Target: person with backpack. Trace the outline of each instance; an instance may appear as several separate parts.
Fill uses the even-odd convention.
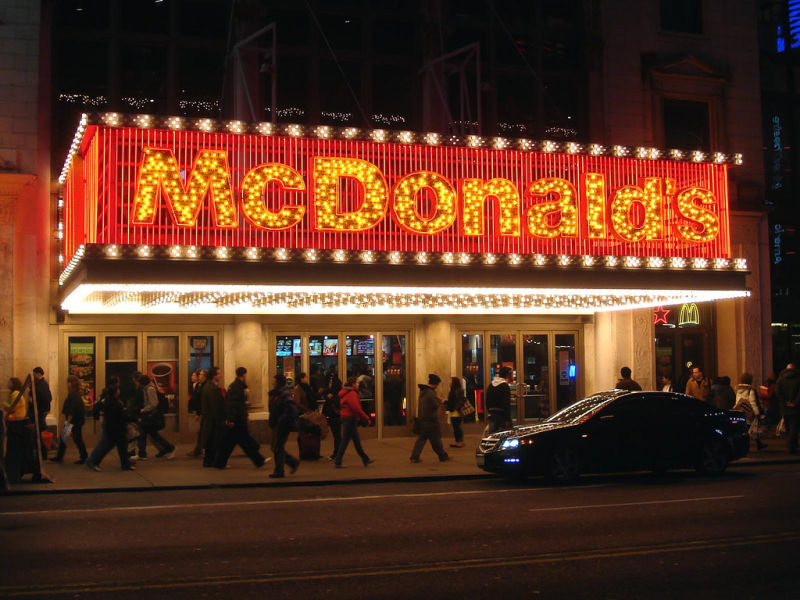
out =
[[[745,372],[740,377],[740,382],[736,390],[736,399],[732,410],[737,411],[741,411],[745,413],[746,422],[750,425],[750,435],[755,438],[756,444],[759,451],[768,446],[761,441],[759,427],[761,417],[763,413],[759,405],[756,393],[752,386],[753,378],[752,374]]]
[[[170,461],[175,455],[175,446],[160,435],[159,431],[165,428],[164,412],[169,408],[165,397],[161,399],[154,383],[147,374],[141,374],[139,381],[143,394],[143,406],[139,418],[139,425],[142,433],[138,439],[138,460],[147,460],[146,444],[148,435],[159,450],[155,457],[159,458],[165,457]]]
[[[508,366],[502,366],[488,387],[485,396],[485,402],[488,414],[485,435],[494,433],[510,426],[511,418],[510,402],[511,396],[510,384],[513,377],[513,369]]]
[[[224,421],[214,466],[218,469],[225,469],[229,458],[234,448],[238,444],[257,468],[261,468],[267,460],[261,455],[259,445],[253,438],[248,430],[247,391],[246,377],[247,371],[245,367],[237,367],[236,372],[236,378],[230,385],[224,400]]]
[[[270,478],[285,478],[285,464],[289,464],[291,475],[296,472],[300,463],[299,459],[288,453],[285,448],[290,432],[298,430],[298,423],[300,412],[294,400],[292,388],[287,385],[285,376],[279,373],[273,377],[273,388],[276,392],[276,396],[270,409],[269,424],[276,437],[274,454],[275,462],[274,472],[269,475]]]

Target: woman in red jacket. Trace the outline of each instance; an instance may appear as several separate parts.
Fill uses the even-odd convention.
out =
[[[358,429],[358,423],[369,424],[369,418],[362,408],[359,394],[356,390],[357,382],[356,377],[349,377],[344,387],[339,393],[341,422],[342,426],[342,439],[334,461],[335,467],[342,468],[342,457],[351,439],[358,454],[361,458],[365,467],[374,462],[364,451],[361,445]]]

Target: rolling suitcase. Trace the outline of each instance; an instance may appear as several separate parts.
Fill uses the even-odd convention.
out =
[[[302,460],[316,460],[320,458],[320,435],[310,432],[300,431],[298,434],[299,458]]]

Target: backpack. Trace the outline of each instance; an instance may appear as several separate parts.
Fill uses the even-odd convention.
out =
[[[163,415],[169,411],[169,402],[167,396],[162,392],[157,390],[157,395],[158,399],[157,410]]]

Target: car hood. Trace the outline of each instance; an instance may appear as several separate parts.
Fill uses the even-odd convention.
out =
[[[552,422],[554,423],[541,423],[533,425],[520,426],[516,426],[511,429],[498,432],[488,437],[499,437],[503,438],[512,437],[525,437],[559,429],[563,429],[576,426],[574,423]]]

